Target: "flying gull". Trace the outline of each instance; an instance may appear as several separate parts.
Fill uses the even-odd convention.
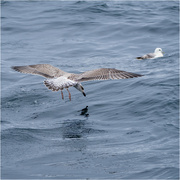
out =
[[[163,57],[164,52],[163,52],[161,48],[156,48],[154,52],[155,53],[151,53],[141,56],[142,57],[137,57],[135,58],[141,60],[144,59],[152,59],[160,57]]]
[[[137,77],[141,77],[142,75],[124,71],[119,70],[111,68],[102,68],[85,72],[80,74],[77,74],[65,72],[49,64],[35,64],[37,65],[19,66],[13,66],[12,69],[19,72],[23,73],[39,75],[47,78],[44,82],[44,83],[47,87],[53,91],[57,91],[61,90],[62,99],[64,99],[63,92],[64,87],[68,91],[69,95],[69,100],[71,100],[71,95],[68,89],[68,88],[72,86],[74,87],[81,92],[85,97],[86,95],[84,89],[80,82],[96,80],[120,79],[125,79]]]

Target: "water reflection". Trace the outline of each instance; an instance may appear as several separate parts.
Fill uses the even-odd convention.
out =
[[[79,116],[83,116],[86,117],[82,119],[82,118],[68,120],[64,121],[63,126],[63,136],[64,140],[66,138],[82,138],[88,131],[89,133],[89,128],[86,128],[86,123],[87,117],[90,115],[86,112],[88,112],[88,106],[86,106],[86,107],[78,111],[79,112],[80,112]]]
[[[85,127],[83,126],[85,126],[85,122],[84,120],[74,119],[72,120],[66,120],[63,124],[63,138],[81,138],[83,136],[83,132]]]

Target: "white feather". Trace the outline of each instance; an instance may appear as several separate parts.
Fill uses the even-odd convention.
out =
[[[59,89],[61,90],[65,88],[70,88],[68,87],[74,86],[78,83],[76,82],[71,80],[65,77],[66,76],[62,76],[57,78],[52,79],[48,79],[44,81],[45,85],[50,89],[55,90],[53,91],[58,91]]]

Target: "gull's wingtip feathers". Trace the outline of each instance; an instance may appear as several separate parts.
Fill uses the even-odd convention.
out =
[[[142,57],[136,57],[136,59],[141,60],[142,60]]]
[[[21,69],[20,71],[19,66],[11,66],[11,70],[12,69],[18,72],[21,72]]]
[[[12,69],[18,72],[22,73],[26,73],[27,75],[28,71],[26,71],[26,68],[29,66],[11,66],[11,70]]]
[[[137,74],[135,75],[137,76],[133,76],[136,77],[141,77],[145,75]],[[132,78],[133,78],[133,77],[132,77]]]
[[[16,66],[11,66],[11,69],[15,70],[16,68]]]

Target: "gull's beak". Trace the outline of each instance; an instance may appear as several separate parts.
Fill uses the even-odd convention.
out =
[[[165,54],[165,52],[161,52],[164,54]]]

